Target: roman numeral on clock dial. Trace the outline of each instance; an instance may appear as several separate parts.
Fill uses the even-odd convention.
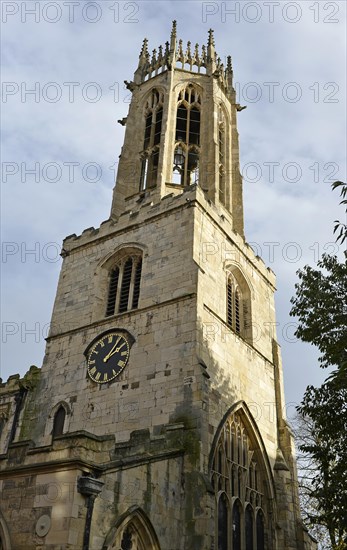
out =
[[[119,333],[115,331],[99,337],[94,343],[88,354],[87,361],[87,371],[90,378],[95,382],[100,384],[104,383],[108,383],[117,378],[128,364],[130,346],[126,337],[123,333]]]

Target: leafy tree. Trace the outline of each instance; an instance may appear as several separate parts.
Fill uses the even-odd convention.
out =
[[[347,421],[347,266],[347,256],[345,252],[345,262],[340,262],[336,256],[323,255],[316,268],[306,266],[298,272],[299,282],[295,285],[296,295],[291,301],[293,305],[290,315],[298,317],[299,323],[295,334],[302,340],[317,346],[321,354],[319,361],[322,368],[337,366],[320,388],[308,386],[305,392],[302,403],[297,410],[307,432],[304,440],[299,443],[299,448],[310,467],[301,493],[305,503],[305,515],[310,526],[326,528],[333,550],[347,550],[347,439],[346,435]],[[337,241],[342,244],[347,238],[347,225],[335,221],[334,233],[338,232]],[[347,204],[347,185],[342,182],[335,182],[332,187],[341,189],[342,204]]]
[[[306,416],[298,413],[291,423],[295,438],[296,444],[296,456],[300,503],[302,512],[302,516],[304,524],[310,526],[310,533],[315,538],[318,543],[318,550],[324,550],[331,549],[331,544],[329,534],[327,528],[320,523],[319,517],[318,502],[314,495],[314,479],[317,472],[317,465],[311,454],[302,450],[302,445],[314,445],[319,443],[315,432],[313,420]]]
[[[306,469],[301,485],[301,497],[306,500],[304,509],[307,523],[315,528],[322,526],[326,528],[333,549],[347,549],[347,442],[346,434],[347,418],[347,388],[338,388],[330,380],[318,388],[310,386],[306,389],[302,404],[297,408],[302,421],[306,426],[304,436],[299,444],[299,448],[306,460]]]
[[[295,335],[303,341],[316,345],[321,353],[320,361],[322,368],[334,365],[341,367],[346,359],[347,325],[347,307],[346,303],[347,291],[347,263],[338,261],[337,257],[324,254],[317,264],[318,270],[307,266],[298,271],[299,283],[295,284],[296,296],[290,300],[293,305],[290,315],[298,317],[299,323]]]
[[[339,232],[337,236],[337,242],[340,241],[342,245],[347,238],[347,224],[342,223],[335,219],[334,233]],[[340,191],[340,198],[343,198],[340,202],[341,205],[347,205],[347,184],[340,181],[337,181],[332,184],[332,189],[334,190],[340,187],[343,187]],[[345,213],[347,213],[347,209],[346,207]]]

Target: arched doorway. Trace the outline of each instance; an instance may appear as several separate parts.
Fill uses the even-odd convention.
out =
[[[154,529],[149,519],[143,511],[138,507],[132,507],[120,518],[115,527],[112,528],[106,539],[103,550],[160,550],[160,546]]]

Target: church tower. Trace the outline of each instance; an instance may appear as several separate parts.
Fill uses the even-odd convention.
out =
[[[121,122],[126,128],[109,220],[63,240],[63,261],[42,368],[32,367],[22,380],[17,374],[0,386],[0,486],[1,490],[0,545],[1,550],[242,550],[304,550],[316,547],[301,523],[292,435],[285,419],[281,360],[275,332],[275,276],[245,241],[236,113],[242,109],[235,96],[231,58],[224,65],[216,52],[212,29],[206,47],[178,42],[175,21],[169,41],[150,56],[145,38],[133,80],[125,83],[133,95],[128,114]]]

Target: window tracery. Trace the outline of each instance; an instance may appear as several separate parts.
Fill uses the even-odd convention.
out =
[[[173,182],[183,186],[188,186],[199,182],[200,133],[201,97],[199,92],[190,84],[179,92],[177,108],[174,155],[173,166]]]
[[[211,479],[215,494],[217,516],[216,521],[216,530],[218,541],[218,550],[265,550],[265,513],[267,509],[267,498],[265,492],[265,473],[262,468],[261,451],[252,443],[240,414],[235,413],[230,415],[223,426],[216,444],[212,465]]]
[[[142,255],[138,253],[133,253],[128,255],[124,254],[113,267],[114,268],[110,271],[108,297],[106,311],[106,316],[109,316],[138,308],[139,302],[142,267]]]
[[[145,108],[145,127],[143,149],[141,156],[142,162],[141,167],[140,190],[144,190],[148,188],[155,187],[157,182],[158,167],[159,161],[159,152],[161,136],[163,113],[164,94],[156,89],[154,89],[147,100]]]

